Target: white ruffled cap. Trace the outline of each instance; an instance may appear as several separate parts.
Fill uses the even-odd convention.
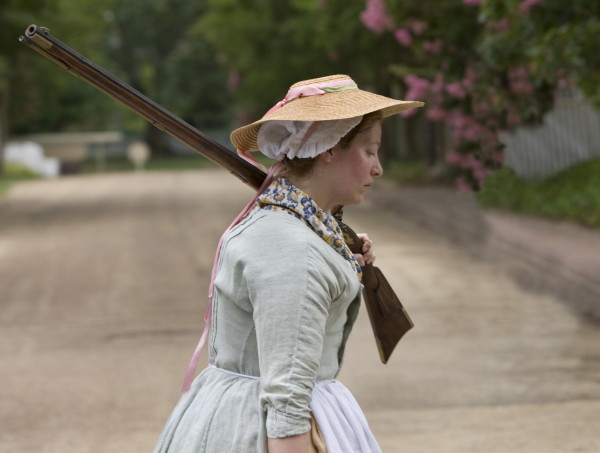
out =
[[[314,122],[310,121],[290,121],[278,120],[268,121],[261,125],[257,138],[257,142],[260,152],[272,159],[282,160],[286,157],[290,159],[297,158],[312,158],[334,147],[339,141],[343,137],[362,120],[362,116],[344,119],[318,121],[316,128],[301,147],[300,146],[308,131]]]

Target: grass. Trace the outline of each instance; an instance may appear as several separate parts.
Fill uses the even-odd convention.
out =
[[[35,179],[40,178],[36,173],[24,166],[8,162],[4,162],[4,174],[0,175],[0,198],[6,195],[9,191],[13,184],[19,181]]]
[[[386,165],[384,165],[384,177],[403,184],[419,184],[426,183],[429,181],[427,165],[419,161],[402,161],[393,161]]]
[[[1,198],[7,194],[12,184],[11,182],[7,181],[6,181],[4,177],[0,177],[0,198]]]
[[[494,208],[563,220],[572,220],[591,227],[600,228],[600,159],[579,164],[564,170],[542,180],[531,181],[519,180],[512,169],[505,167],[489,176],[482,191],[476,194],[479,203],[484,207]]]

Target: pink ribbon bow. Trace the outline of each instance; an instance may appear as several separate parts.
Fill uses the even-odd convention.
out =
[[[343,79],[337,80],[299,86],[291,88],[286,95],[283,100],[274,105],[263,117],[263,119],[289,102],[295,99],[302,97],[325,94],[328,88],[355,87],[356,87],[356,83],[351,79]]]

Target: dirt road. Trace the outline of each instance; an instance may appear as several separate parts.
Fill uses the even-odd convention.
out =
[[[0,452],[98,453],[149,452],[177,398],[185,367],[200,334],[210,268],[219,235],[251,195],[251,191],[219,170],[202,172],[118,174],[29,182],[16,186],[0,204]],[[600,328],[581,321],[555,298],[524,292],[497,265],[481,262],[449,243],[386,211],[369,204],[347,210],[346,219],[359,231],[367,231],[376,243],[379,266],[383,269],[413,317],[417,327],[402,340],[388,366],[379,365],[364,309],[349,345],[341,380],[356,394],[385,452],[533,453],[599,452],[600,440]]]

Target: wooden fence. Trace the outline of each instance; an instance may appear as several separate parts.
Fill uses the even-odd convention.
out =
[[[591,106],[575,88],[563,88],[558,91],[554,108],[545,115],[542,125],[534,127],[523,127],[509,133],[501,134],[501,140],[506,146],[506,155],[505,164],[515,170],[516,174],[523,178],[541,178],[578,163],[600,158],[600,111]]]

